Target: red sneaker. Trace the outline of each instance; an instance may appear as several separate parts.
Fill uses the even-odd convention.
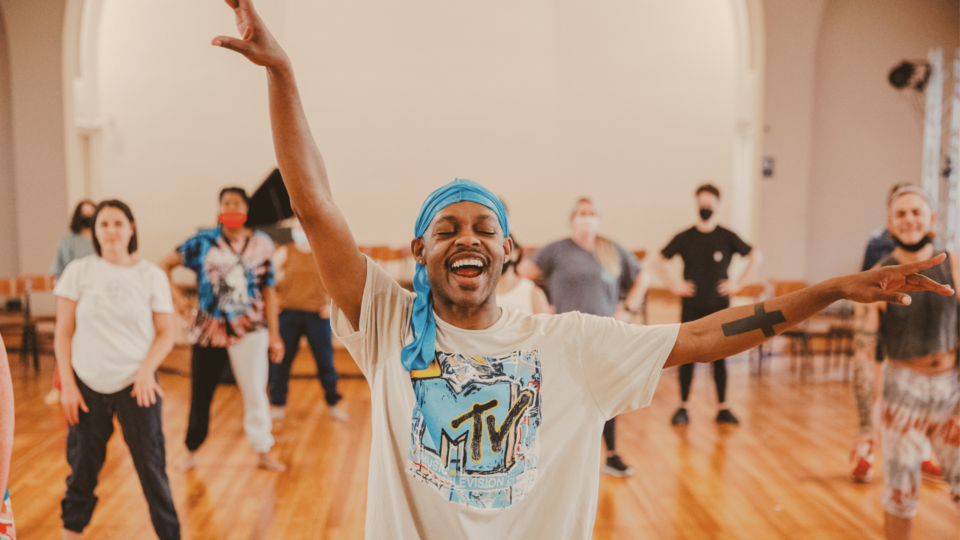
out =
[[[942,480],[942,473],[941,469],[930,460],[922,461],[921,470],[924,476],[930,479],[937,480]]]
[[[872,444],[866,443],[858,448],[856,459],[856,466],[852,474],[853,480],[859,483],[867,483],[871,481],[873,476],[873,468],[874,456],[872,452]]]

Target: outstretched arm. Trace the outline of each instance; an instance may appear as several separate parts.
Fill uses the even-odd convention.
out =
[[[727,309],[693,322],[682,324],[674,347],[664,367],[696,362],[709,362],[745,351],[805,320],[841,298],[860,303],[889,302],[908,305],[911,298],[902,291],[929,291],[946,295],[954,294],[953,289],[917,274],[922,270],[939,264],[946,258],[942,255],[920,262],[897,266],[890,266],[840,278],[834,278],[807,288],[766,302]]]
[[[362,296],[366,277],[366,259],[359,251],[354,238],[342,214],[333,201],[324,162],[314,140],[305,116],[290,61],[256,12],[250,0],[225,0],[234,10],[241,39],[219,36],[213,40],[213,44],[238,52],[257,65],[266,67],[268,79],[271,121],[275,151],[283,180],[290,195],[292,206],[308,238],[323,282],[333,300],[356,329],[359,325]]]

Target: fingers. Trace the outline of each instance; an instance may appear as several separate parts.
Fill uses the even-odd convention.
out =
[[[914,274],[942,263],[946,257],[946,253],[941,253],[940,255],[923,261],[901,265],[895,267],[901,274],[905,276]]]
[[[890,303],[901,305],[909,305],[912,301],[911,297],[908,295],[896,292],[891,292],[883,291],[878,294],[878,298],[873,301],[884,301]]]
[[[79,422],[79,411],[77,403],[65,403],[63,406],[66,419],[69,425],[77,425]],[[85,403],[83,406],[85,407]]]
[[[212,44],[215,46],[219,46],[223,48],[235,51],[246,56],[250,53],[249,44],[250,43],[243,40],[225,36],[219,36],[213,39]]]
[[[226,0],[227,5],[231,7],[232,9],[236,9],[240,6],[238,0]]]
[[[949,296],[955,293],[952,288],[946,285],[941,284],[925,276],[917,274],[909,276],[905,279],[907,286],[901,288],[901,290],[908,290],[929,291],[936,292],[940,294]],[[907,288],[909,287],[916,287],[914,288]]]

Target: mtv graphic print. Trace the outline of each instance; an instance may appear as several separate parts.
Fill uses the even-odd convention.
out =
[[[518,351],[499,358],[468,357],[438,351],[434,362],[425,370],[410,372],[416,399],[412,420],[411,443],[407,467],[409,473],[431,486],[448,501],[475,508],[502,509],[526,498],[537,480],[539,452],[539,428],[541,424],[541,371],[538,351]]]

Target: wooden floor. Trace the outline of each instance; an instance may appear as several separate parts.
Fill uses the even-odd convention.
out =
[[[743,423],[740,428],[720,427],[713,422],[715,395],[707,368],[698,368],[693,389],[690,427],[674,428],[668,422],[679,400],[676,370],[665,371],[651,407],[623,415],[617,424],[622,458],[637,469],[632,479],[602,478],[594,538],[598,540],[650,538],[719,539],[853,539],[882,537],[881,478],[870,485],[854,485],[848,478],[847,449],[856,421],[850,386],[821,373],[804,385],[777,359],[761,379],[751,378],[743,361],[731,366],[729,401]],[[362,378],[343,378],[341,388],[352,422],[343,425],[329,418],[317,380],[294,378],[287,418],[277,429],[276,453],[290,469],[280,474],[258,471],[242,430],[240,395],[234,386],[221,386],[214,400],[211,435],[203,449],[200,469],[185,476],[171,466],[182,458],[189,399],[189,379],[173,372],[159,375],[167,396],[163,417],[172,490],[186,539],[361,539],[363,534],[370,433],[369,389]],[[20,539],[58,539],[60,503],[68,470],[64,456],[66,428],[60,408],[43,405],[42,398],[50,384],[52,358],[44,358],[42,374],[23,369],[13,354],[17,430],[9,485]],[[98,490],[100,501],[85,537],[93,539],[144,539],[155,538],[140,487],[122,438],[113,436]],[[928,482],[923,486],[915,539],[960,539],[960,519],[943,483]],[[187,349],[176,349],[166,365],[179,369],[186,365]],[[295,373],[311,373],[311,358],[303,351],[295,363]]]

